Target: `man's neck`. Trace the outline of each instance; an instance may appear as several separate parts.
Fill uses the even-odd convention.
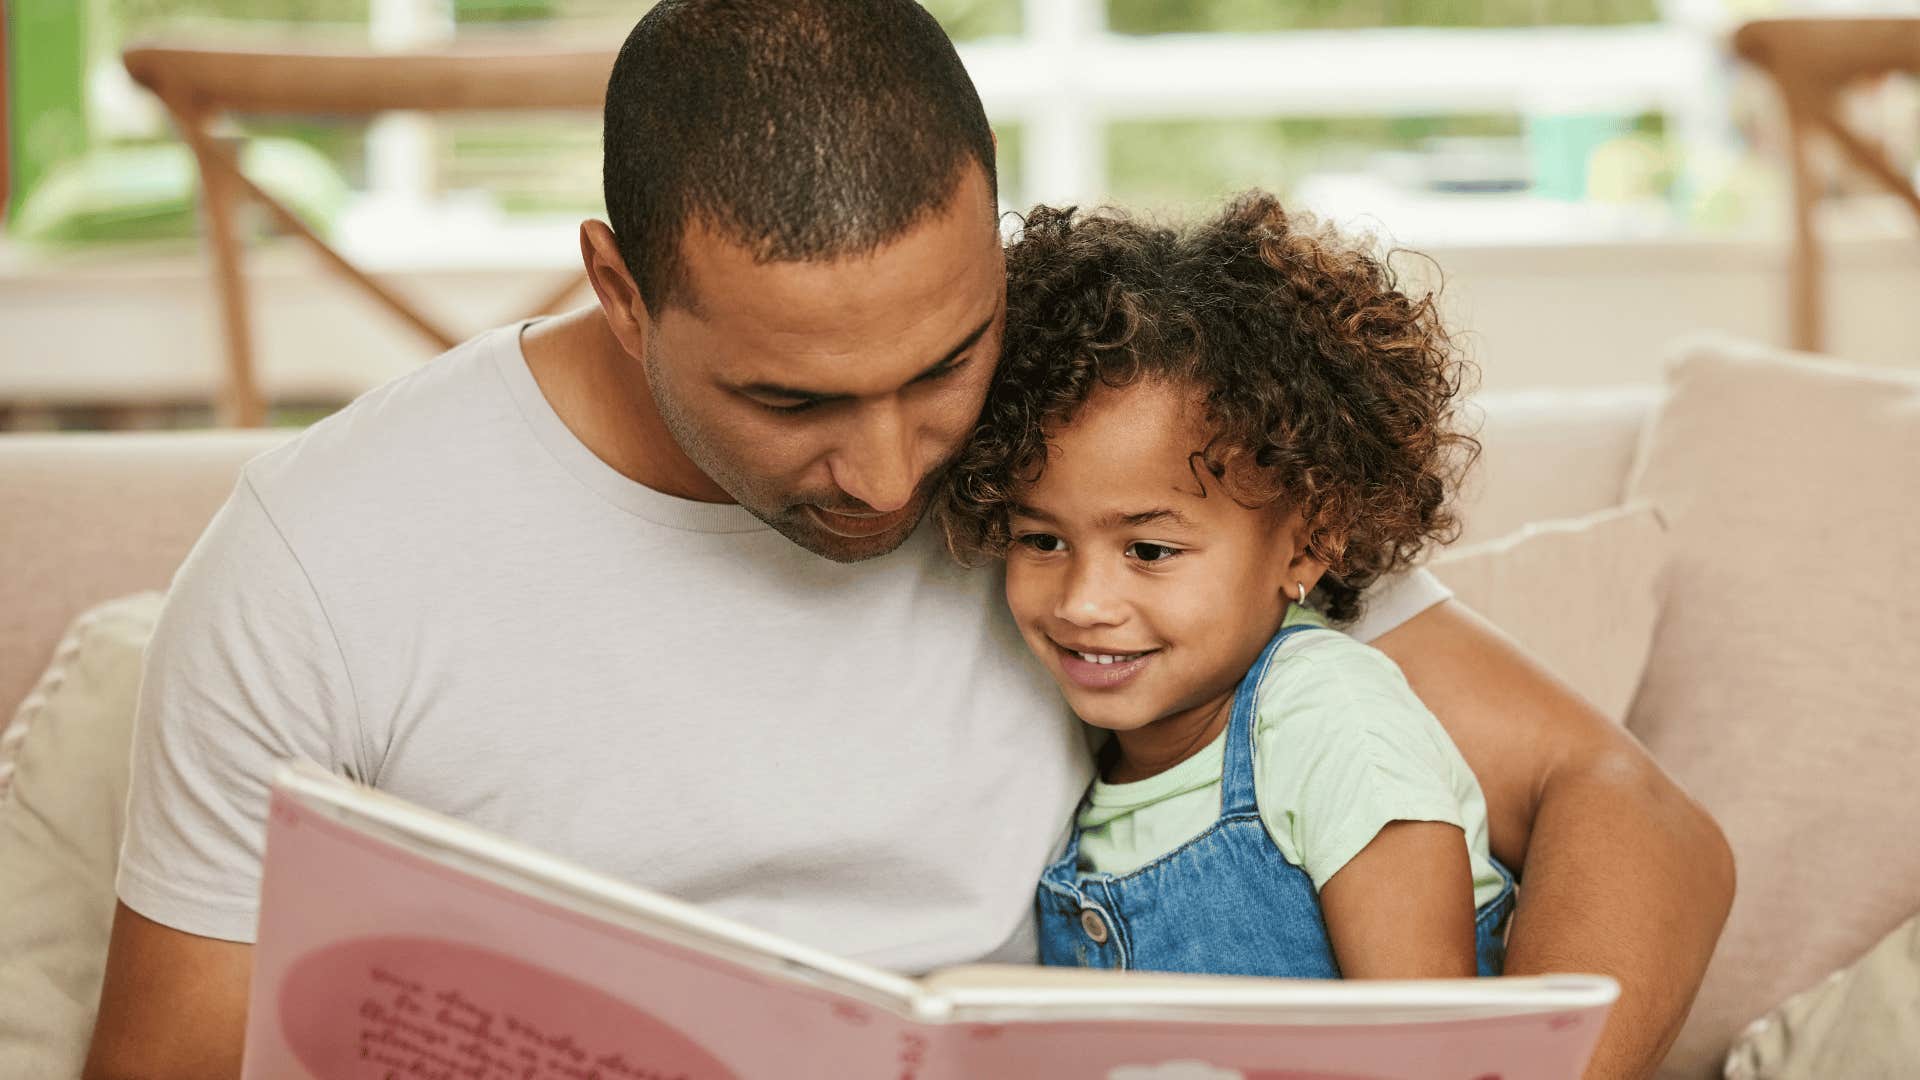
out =
[[[701,502],[728,503],[734,501],[690,460],[665,425],[654,402],[640,361],[629,355],[613,335],[598,307],[589,307],[528,325],[521,334],[521,347],[529,369],[546,400],[573,435],[606,464],[629,479],[664,494]]]

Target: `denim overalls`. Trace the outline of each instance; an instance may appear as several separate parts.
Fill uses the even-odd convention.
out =
[[[1220,819],[1208,830],[1158,860],[1125,875],[1078,872],[1079,827],[1075,828],[1064,855],[1043,874],[1037,893],[1041,960],[1044,964],[1158,971],[1336,979],[1340,975],[1310,876],[1283,856],[1259,816],[1255,795],[1254,737],[1259,685],[1279,645],[1293,633],[1324,628],[1296,624],[1279,630],[1236,690],[1225,745]],[[1504,883],[1500,894],[1478,911],[1475,924],[1479,974],[1499,975],[1504,961],[1503,925],[1515,901],[1512,876],[1495,862]]]

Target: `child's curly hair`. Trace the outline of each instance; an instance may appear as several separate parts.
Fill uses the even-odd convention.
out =
[[[1389,266],[1303,215],[1288,215],[1272,195],[1254,190],[1238,197],[1217,217],[1181,231],[1156,227],[1115,212],[1035,207],[1007,252],[1008,312],[1004,354],[978,427],[951,469],[937,514],[951,550],[964,561],[1005,554],[1010,506],[1045,465],[1047,433],[1070,420],[1098,385],[1121,386],[1149,377],[1202,391],[1213,437],[1193,458],[1245,505],[1299,510],[1310,551],[1331,568],[1318,589],[1321,609],[1342,623],[1358,615],[1361,593],[1379,577],[1410,565],[1430,543],[1450,541],[1458,530],[1448,497],[1479,451],[1475,439],[1456,429],[1458,396],[1470,371],[1442,326],[1431,295],[1412,298],[1398,290]]]

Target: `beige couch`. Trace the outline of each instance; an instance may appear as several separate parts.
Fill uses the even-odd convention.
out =
[[[1754,700],[1821,701],[1827,675],[1801,676],[1810,697],[1765,684],[1782,665],[1765,657],[1766,641],[1739,641],[1731,658],[1708,647],[1752,611],[1718,612],[1714,596],[1763,603],[1777,584],[1782,633],[1820,614],[1834,567],[1817,563],[1741,569],[1759,584],[1728,579],[1746,556],[1828,543],[1831,558],[1888,558],[1881,549],[1850,553],[1845,543],[1879,543],[1875,529],[1851,530],[1853,540],[1765,538],[1738,515],[1765,501],[1722,474],[1765,468],[1763,493],[1801,482],[1764,521],[1797,514],[1817,528],[1811,503],[1831,495],[1830,463],[1802,482],[1781,478],[1797,460],[1763,461],[1784,418],[1816,442],[1815,457],[1852,438],[1876,460],[1909,444],[1920,458],[1920,384],[1881,384],[1858,372],[1838,375],[1789,359],[1744,356],[1695,358],[1673,385],[1493,396],[1482,400],[1484,456],[1463,498],[1465,556],[1436,565],[1442,577],[1552,663],[1597,672],[1571,680],[1597,702],[1604,700],[1721,819],[1742,861],[1742,896],[1699,1006],[1668,1068],[1670,1076],[1716,1076],[1728,1042],[1745,1022],[1858,955],[1920,906],[1920,863],[1910,854],[1881,854],[1887,832],[1920,824],[1904,783],[1827,783],[1872,770],[1874,761],[1914,747],[1897,705],[1853,692],[1846,699],[1867,740],[1860,761],[1817,760],[1790,722],[1757,739]],[[0,437],[0,567],[0,706],[26,695],[73,617],[89,605],[138,590],[162,588],[248,457],[287,437],[284,433]],[[1890,605],[1893,619],[1856,630],[1857,644],[1905,659],[1903,632],[1920,641],[1920,598],[1902,577],[1866,582],[1867,595],[1835,602]],[[1632,528],[1521,530],[1548,519],[1604,518],[1631,493],[1651,501],[1672,530],[1644,526],[1656,516],[1641,509]],[[1877,875],[1869,897],[1843,879],[1830,882],[1838,903],[1822,901],[1823,879]],[[1837,512],[1874,514],[1876,493]],[[1746,654],[1767,670],[1738,670]],[[1896,531],[1916,524],[1910,516],[1885,526]],[[1859,399],[1868,421],[1845,413]],[[1856,393],[1853,377],[1880,389]],[[1735,543],[1710,530],[1733,528]],[[1742,698],[1751,684],[1767,697]]]

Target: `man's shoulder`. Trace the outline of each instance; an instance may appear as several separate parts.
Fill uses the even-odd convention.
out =
[[[279,447],[247,463],[243,478],[273,518],[294,527],[310,513],[335,514],[350,507],[371,510],[390,501],[417,498],[423,490],[440,489],[479,468],[522,421],[499,375],[500,351],[514,347],[512,326],[484,332],[402,376],[372,390]]]

